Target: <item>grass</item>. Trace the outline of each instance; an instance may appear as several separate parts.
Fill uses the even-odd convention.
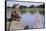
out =
[[[26,8],[22,8],[21,10],[20,8],[21,13],[27,13],[25,12],[36,13],[37,11],[37,9],[38,9],[38,10],[40,14],[44,14],[44,10],[45,12],[44,8]]]

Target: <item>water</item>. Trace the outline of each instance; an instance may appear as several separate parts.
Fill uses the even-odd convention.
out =
[[[34,14],[29,13],[23,14],[21,15],[22,19],[21,17],[21,23],[22,21],[25,26],[28,25],[30,29],[31,28],[34,28],[35,27],[35,23],[36,21],[35,20],[37,13]],[[40,27],[43,28],[44,24],[44,16],[39,14],[40,20]]]

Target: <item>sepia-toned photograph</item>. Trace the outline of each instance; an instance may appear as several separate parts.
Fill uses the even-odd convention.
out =
[[[44,29],[45,27],[45,3],[43,2],[37,2],[25,1],[19,1],[7,0],[6,3],[6,27],[7,31],[11,31],[15,30],[13,31],[18,30],[26,30],[31,29],[29,30],[34,29]]]

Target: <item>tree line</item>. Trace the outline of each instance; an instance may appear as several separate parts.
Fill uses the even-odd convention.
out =
[[[40,5],[36,6],[32,5],[29,7],[21,5],[19,8],[45,8],[45,4]],[[9,6],[6,8],[15,8],[16,6],[17,5],[13,5],[13,7],[9,7]]]

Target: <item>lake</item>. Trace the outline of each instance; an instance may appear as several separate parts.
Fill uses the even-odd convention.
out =
[[[24,13],[26,14],[22,14],[21,17],[21,22],[23,22],[24,26],[28,25],[30,29],[31,28],[34,28],[35,26],[36,18],[35,20],[37,13],[32,14],[30,13]],[[44,16],[39,14],[40,23],[40,27],[43,28],[44,26]]]

